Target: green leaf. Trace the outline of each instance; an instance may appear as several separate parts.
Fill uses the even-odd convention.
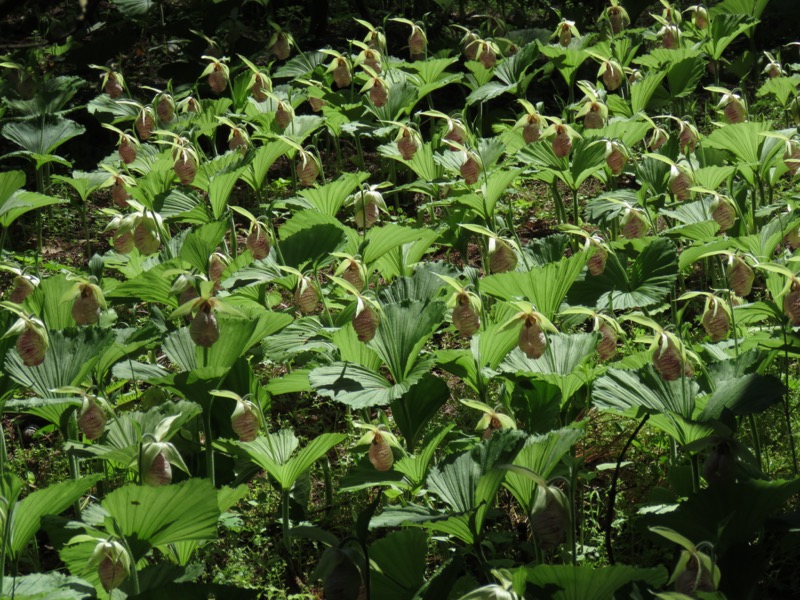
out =
[[[687,538],[681,535],[675,531],[666,527],[657,526],[653,526],[648,529],[680,546],[688,551],[693,552],[696,550],[696,546]]]
[[[541,435],[532,435],[527,438],[523,447],[514,459],[513,464],[529,469],[547,480],[562,459],[583,434],[582,430],[575,428],[564,428]],[[536,485],[533,479],[516,471],[509,470],[505,477],[505,485],[512,493],[526,514],[531,514],[534,498],[534,492]]]
[[[724,0],[710,8],[709,13],[714,19],[719,15],[733,14],[736,15],[747,15],[759,19],[769,2],[769,0]]]
[[[516,85],[509,85],[495,81],[491,81],[473,90],[466,100],[466,104],[469,105],[490,100],[499,96],[505,93],[514,93],[516,89]]]
[[[21,500],[16,501],[11,511],[7,551],[10,558],[16,560],[41,526],[41,518],[46,515],[56,515],[65,510],[88,491],[100,478],[99,474],[75,480],[69,480],[52,484],[43,489],[32,492]],[[11,502],[15,501],[19,493],[12,491],[22,484],[14,475],[7,473],[2,478],[3,491],[2,496]]]
[[[800,479],[771,481],[752,479],[725,486],[716,486],[705,488],[693,494],[673,511],[659,515],[658,522],[660,526],[668,527],[690,539],[703,540],[714,544],[717,555],[723,558],[723,563],[719,565],[724,575],[725,561],[736,560],[727,551],[741,552],[756,533],[763,530],[767,518],[775,512],[800,490]]]
[[[405,438],[406,447],[409,452],[413,451],[426,426],[450,397],[450,391],[445,381],[429,373],[424,375],[416,385],[396,399],[391,402],[392,417]]]
[[[570,304],[578,304],[603,309],[613,306],[615,310],[649,307],[661,303],[670,292],[678,274],[678,259],[675,245],[669,239],[659,238],[649,243],[633,262],[628,270],[624,269],[625,255],[621,250],[609,255],[605,271],[596,277],[586,273],[582,281],[576,283],[569,296]]]
[[[671,65],[667,72],[667,79],[671,94],[675,98],[682,98],[690,96],[694,91],[705,73],[705,63],[704,59],[698,56],[693,56],[686,58]]]
[[[249,164],[243,168],[242,175],[242,180],[246,182],[252,188],[257,191],[261,189],[264,183],[269,170],[276,160],[288,152],[291,148],[284,140],[270,140],[253,151],[252,158]]]
[[[363,247],[362,256],[364,261],[367,265],[371,265],[389,252],[396,248],[416,241],[423,237],[429,232],[425,229],[417,229],[390,223],[380,227],[374,227],[368,231],[365,237],[365,244]]]
[[[218,315],[217,320],[220,336],[216,343],[209,348],[196,346],[189,335],[189,328],[185,327],[168,335],[165,339],[163,347],[165,353],[182,371],[190,371],[197,368],[210,367],[221,369],[229,368],[242,356],[265,337],[280,330],[292,321],[291,315],[263,310],[259,315],[249,315],[249,319],[222,315]]]
[[[380,325],[374,338],[368,344],[381,358],[389,370],[395,382],[399,383],[405,380],[414,371],[421,360],[421,352],[426,343],[444,317],[445,305],[441,302],[414,301],[406,303],[391,303],[383,306]]]
[[[356,363],[373,371],[377,372],[382,364],[380,357],[364,343],[359,341],[352,324],[348,323],[346,326],[339,329],[331,336],[331,340],[339,350],[340,357],[341,361]]]
[[[328,433],[317,436],[309,444],[291,457],[298,445],[298,441],[290,430],[282,430],[277,433],[259,437],[252,442],[238,442],[237,446],[243,450],[252,461],[265,470],[279,483],[284,490],[290,489],[298,478],[302,475],[317,461],[321,458],[334,446],[346,440],[346,435]]]
[[[17,600],[86,600],[96,597],[96,589],[86,581],[78,577],[64,575],[57,572],[49,572],[3,578],[3,588],[10,598]]]
[[[120,11],[125,17],[136,20],[137,19],[143,17],[151,10],[154,5],[153,0],[112,0],[112,2]]]
[[[202,413],[202,406],[197,401],[180,401],[161,404],[145,412],[132,411],[119,413],[107,426],[104,441],[81,447],[81,449],[123,468],[138,467],[139,450],[143,436],[148,434],[161,437],[165,442]],[[170,425],[166,432],[160,431],[165,421]]]
[[[5,369],[9,376],[22,385],[32,390],[39,396],[44,398],[52,396],[51,390],[68,386],[81,386],[99,360],[102,354],[113,342],[114,335],[107,330],[102,330],[95,328],[83,328],[78,330],[52,331],[48,334],[50,343],[43,362],[35,367],[25,367],[15,349],[8,352],[5,362]]]
[[[118,300],[125,303],[133,303],[137,300],[165,305],[173,308],[177,307],[178,299],[171,292],[173,278],[163,274],[167,271],[181,267],[180,261],[175,260],[153,265],[146,271],[134,276],[130,279],[121,283],[106,294],[106,298]]]
[[[85,132],[85,128],[73,121],[62,117],[49,117],[41,120],[26,120],[7,123],[2,130],[2,136],[22,147],[26,152],[37,155],[46,156],[52,154],[60,145]]]
[[[443,177],[444,171],[443,167],[434,159],[433,145],[429,142],[422,144],[414,155],[411,160],[407,161],[403,160],[401,155],[395,144],[381,145],[378,150],[381,155],[395,160],[405,165],[413,171],[422,182],[434,182],[439,180]]]
[[[40,209],[51,205],[68,203],[66,200],[28,191],[17,191],[7,200],[0,205],[0,226],[7,228],[11,226],[19,217],[30,211]]]
[[[492,275],[485,278],[481,283],[481,292],[507,300],[525,299],[532,303],[547,319],[552,319],[559,310],[568,292],[588,260],[586,253],[578,253],[571,257],[539,267],[534,267],[526,272],[517,271]]]
[[[288,61],[273,73],[275,78],[284,78],[295,79],[304,77],[311,73],[318,66],[323,64],[328,58],[323,52],[315,51],[297,55]]]
[[[358,186],[368,178],[369,174],[365,172],[358,172],[356,173],[345,173],[333,181],[324,185],[311,188],[299,191],[299,195],[310,203],[314,208],[323,213],[335,217],[343,205],[348,196],[354,192]]]
[[[547,597],[553,600],[605,600],[616,597],[616,591],[632,582],[640,582],[650,587],[659,588],[667,582],[668,574],[664,567],[640,568],[624,565],[600,567],[563,565],[540,565],[533,567],[522,567],[527,574],[527,581],[535,587],[532,593],[536,594],[536,588],[547,591]]]
[[[457,513],[466,513],[475,510],[474,521],[470,523],[470,529],[476,534],[480,532],[484,519],[506,474],[504,470],[497,468],[499,464],[512,462],[520,449],[524,433],[516,430],[501,430],[495,432],[493,436],[477,445],[470,451],[460,455],[452,462],[442,467],[436,466],[432,468],[426,482],[428,489]]]
[[[558,387],[561,391],[563,405],[584,385],[591,381],[591,371],[583,368],[594,353],[598,338],[596,334],[547,334],[548,343],[543,355],[537,359],[530,359],[518,348],[513,349],[500,365],[500,370],[507,373],[530,376],[541,379]]]
[[[0,207],[4,206],[11,196],[26,184],[26,176],[23,171],[6,171],[4,172],[0,172]]]
[[[337,362],[313,369],[308,375],[308,379],[317,394],[334,399],[355,408],[362,408],[387,405],[407,392],[424,376],[428,374],[434,363],[432,356],[417,360],[413,369],[400,382],[393,384],[379,373],[357,364]]]
[[[751,16],[740,14],[718,14],[711,19],[705,44],[702,46],[712,60],[719,61],[728,47],[736,38],[752,29],[758,23]]]
[[[666,71],[659,71],[649,73],[642,79],[634,83],[631,87],[631,110],[635,114],[646,110],[654,94],[661,84],[666,75]]]
[[[406,600],[413,597],[415,593],[425,582],[428,535],[423,531],[415,529],[407,529],[392,533],[370,545],[369,554],[371,566],[371,589],[374,597],[389,600]]]
[[[127,485],[108,494],[101,504],[115,523],[115,527],[121,535],[125,536],[132,548],[135,560],[140,560],[151,548],[182,541],[215,539],[217,532],[217,522],[220,516],[216,491],[208,479],[190,479],[179,483],[159,487]]]
[[[347,234],[342,225],[331,216],[313,210],[299,211],[281,227],[280,232],[281,241],[280,246],[284,262],[288,266],[300,269],[309,264],[323,265],[333,259],[332,253],[341,250],[347,240]]]
[[[766,138],[759,134],[770,130],[770,126],[766,123],[750,121],[736,124],[726,125],[715,130],[703,141],[705,145],[730,152],[740,161],[752,167],[758,165],[760,161],[760,149]]]
[[[629,119],[612,119],[605,127],[598,129],[588,129],[583,131],[584,138],[589,139],[599,138],[614,139],[622,141],[629,148],[631,148],[643,140],[651,128],[651,126],[648,122],[634,118]]]
[[[209,264],[209,257],[216,249],[227,232],[228,225],[227,221],[215,221],[192,229],[183,239],[179,253],[179,258],[185,261],[200,273],[207,273]]]
[[[794,97],[797,87],[800,82],[800,76],[794,75],[790,77],[782,76],[767,79],[757,92],[757,97],[762,97],[768,95],[773,95],[781,106],[786,107],[790,97]]]
[[[490,172],[486,181],[481,185],[482,207],[482,215],[487,223],[491,223],[494,215],[497,202],[504,196],[507,189],[521,174],[521,169],[497,169]]]
[[[5,103],[15,112],[25,117],[42,117],[69,113],[67,106],[78,91],[88,83],[78,76],[53,76],[37,80],[36,92],[32,98],[28,100],[6,98]]]
[[[593,403],[604,410],[610,410],[633,417],[646,413],[656,413],[667,412],[688,419],[692,417],[695,405],[695,399],[700,386],[694,381],[685,377],[674,381],[664,381],[649,365],[639,376],[634,372],[610,369],[601,377],[595,380],[592,386]]]
[[[42,280],[27,301],[33,312],[37,313],[50,331],[67,329],[75,326],[75,321],[71,314],[72,302],[62,302],[63,297],[74,287],[75,282],[68,280],[65,275],[59,274]]]
[[[63,415],[65,411],[73,407],[79,408],[81,404],[80,399],[60,398],[34,398],[19,398],[7,400],[4,406],[3,412],[12,413],[21,413],[34,415],[46,420],[54,425],[59,426]]]
[[[428,229],[417,229],[417,240],[394,247],[376,261],[375,267],[387,282],[400,276],[410,276],[415,272],[414,268],[421,262],[424,255],[432,250],[432,245],[438,238],[441,233]]]
[[[741,416],[758,413],[781,400],[787,388],[775,377],[771,375],[748,374],[741,377],[726,380],[718,383],[698,420],[705,421],[720,418],[724,411],[729,411],[737,416]]]
[[[407,454],[394,463],[394,470],[403,474],[406,478],[414,487],[418,487],[423,484],[429,468],[433,460],[435,452],[445,438],[455,425],[451,424],[442,427],[428,437],[423,448],[418,455],[411,455]]]

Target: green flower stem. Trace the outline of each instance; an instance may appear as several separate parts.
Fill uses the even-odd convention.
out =
[[[612,525],[614,516],[615,504],[617,498],[619,477],[622,463],[628,450],[649,418],[649,414],[644,416],[626,442],[619,454],[612,479],[611,488],[609,494],[606,515],[605,540],[605,547],[609,562],[612,565],[616,564],[613,550],[612,539]]]
[[[328,325],[332,328],[334,324],[333,318],[325,294],[324,294],[319,281],[317,268],[315,266],[313,273],[314,277],[313,278],[315,287],[320,298],[323,304],[324,310],[327,317]]]
[[[323,473],[324,482],[325,508],[326,515],[329,515],[333,505],[333,491],[332,478],[329,459],[326,457],[321,462]]]
[[[580,226],[579,201],[578,190],[579,189],[575,188],[571,190],[573,193],[573,218],[575,226]]]
[[[235,260],[238,255],[238,243],[236,233],[236,227],[233,213],[231,210],[230,217],[230,251],[231,257]]]
[[[136,560],[131,548],[126,537],[120,535],[120,538],[130,558],[131,564],[131,571],[130,575],[132,587],[132,595],[135,596],[139,595],[140,589]]]
[[[692,477],[692,488],[694,493],[698,493],[700,489],[700,481],[699,460],[699,456],[696,452],[690,456],[690,462]]]
[[[0,596],[3,596],[3,582],[5,574],[6,551],[10,537],[11,523],[10,514],[11,508],[5,498],[0,497],[0,505],[2,505],[2,510],[6,515],[2,533],[2,546],[0,546]]]
[[[211,425],[211,413],[214,400],[214,396],[211,396],[208,404],[208,409],[204,411],[203,420],[205,443],[206,465],[207,475],[211,482],[212,486],[216,487],[215,468],[215,460],[213,446],[213,437]],[[204,351],[205,356],[204,359],[208,365],[208,348],[205,346]]]
[[[67,422],[62,430],[62,435],[66,444],[70,441],[77,441],[78,437],[77,432],[77,418],[74,411],[69,417]],[[74,481],[80,479],[79,459],[74,451],[68,451],[68,462],[70,478]],[[80,501],[76,500],[73,505],[77,520],[81,520],[81,512]]]
[[[784,344],[784,376],[786,391],[783,404],[788,436],[792,454],[793,473],[796,477],[798,473],[798,462],[790,411],[789,400],[790,389],[789,386],[789,361],[788,348],[789,346],[785,324],[782,329]]]

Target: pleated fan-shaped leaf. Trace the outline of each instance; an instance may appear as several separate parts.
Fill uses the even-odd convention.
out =
[[[195,552],[206,540],[185,540],[171,543],[162,549],[169,554],[179,566],[186,566],[192,558]],[[241,485],[236,487],[231,487],[223,486],[217,490],[217,503],[220,515],[222,515],[243,499],[249,492],[249,488],[245,485]],[[147,591],[152,593],[152,589]]]
[[[642,141],[650,130],[652,126],[644,120],[630,119],[615,119],[609,122],[605,127],[597,129],[588,129],[583,132],[583,136],[588,139],[603,138],[612,140],[616,139],[622,141],[626,146],[630,148]],[[632,91],[644,82],[644,80],[633,85]]]
[[[375,267],[387,282],[401,276],[409,277],[414,274],[414,267],[423,260],[424,255],[432,250],[432,244],[440,237],[440,232],[429,229],[419,229],[415,240],[394,247],[389,250],[375,262]]]
[[[586,273],[581,281],[577,282],[569,295],[569,303],[604,309],[611,307],[615,310],[622,310],[647,307],[659,304],[668,296],[678,275],[678,255],[674,243],[668,239],[660,238],[653,240],[638,254],[629,267],[625,269],[625,253],[619,250],[614,254],[610,254],[604,272],[596,277]]]
[[[111,330],[114,334],[114,341],[103,353],[95,367],[95,372],[101,376],[107,373],[124,357],[133,355],[142,349],[155,344],[161,338],[161,333],[153,323],[149,322],[145,326],[135,328],[115,329]]]
[[[217,524],[220,514],[217,499],[217,493],[210,480],[193,478],[174,484],[159,487],[127,485],[108,494],[102,504],[120,534],[126,537],[137,561],[153,547],[184,541],[214,539],[217,534]]]
[[[189,371],[200,368],[227,368],[233,365],[237,359],[245,354],[261,340],[265,337],[280,330],[291,322],[291,316],[283,313],[275,313],[265,310],[259,314],[244,318],[222,315],[217,315],[220,337],[210,348],[198,347],[191,339],[188,326],[168,335],[164,341],[163,348],[166,355],[183,371]]]
[[[285,265],[300,269],[309,264],[323,264],[333,258],[330,254],[342,250],[347,240],[346,230],[331,216],[312,210],[298,212],[282,226],[279,233],[281,238],[280,247]],[[294,223],[301,218],[302,222]]]
[[[579,428],[564,428],[541,435],[531,435],[525,440],[525,444],[511,464],[529,469],[546,480],[575,443],[582,437],[583,433]],[[535,482],[531,477],[509,469],[506,474],[504,484],[512,493],[526,514],[530,514],[534,500]]]
[[[49,331],[66,329],[77,325],[71,313],[72,303],[68,302],[62,302],[63,297],[74,286],[74,282],[67,280],[65,275],[60,274],[42,280],[24,304],[27,310],[39,316],[44,322]]]
[[[31,389],[39,396],[44,398],[52,396],[51,390],[68,386],[80,386],[100,359],[103,353],[113,342],[114,335],[110,331],[93,328],[84,328],[79,330],[53,331],[49,334],[49,345],[43,363],[34,367],[26,367],[15,348],[8,351],[4,364],[7,374],[21,385]]]
[[[308,375],[308,381],[317,394],[330,398],[354,408],[363,408],[388,405],[408,392],[433,368],[435,362],[433,356],[425,356],[416,361],[412,369],[397,383],[393,383],[378,372],[356,363],[336,362],[313,369]]]
[[[625,565],[617,565],[602,567],[563,565],[540,565],[533,567],[522,567],[527,573],[528,587],[534,586],[533,594],[535,589],[546,590],[546,597],[556,600],[607,600],[614,597],[618,590],[632,582],[641,582],[649,587],[658,588],[667,583],[668,573],[664,567],[642,568]],[[553,585],[560,589],[554,590]]]
[[[313,208],[327,215],[336,216],[343,205],[348,196],[354,192],[358,186],[368,178],[368,173],[362,172],[355,173],[345,173],[333,181],[324,185],[299,191],[299,196],[306,200]]]
[[[706,438],[714,433],[714,425],[694,415],[699,386],[695,380],[685,378],[667,382],[658,375],[652,365],[648,365],[638,373],[614,369],[610,369],[593,383],[591,392],[594,404],[603,410],[608,410],[634,418],[638,418],[646,414],[650,415],[649,424],[666,432],[682,445]]]
[[[781,400],[786,389],[782,382],[772,375],[763,375],[753,373],[734,378],[718,382],[699,418],[702,421],[720,418],[724,411],[728,411],[733,414],[739,416],[758,413]]]
[[[591,374],[583,368],[588,359],[593,356],[599,337],[595,334],[578,333],[580,334],[551,334],[547,336],[548,343],[543,355],[537,359],[530,359],[518,348],[513,349],[500,365],[500,370],[507,373],[529,375],[557,386],[562,391],[562,405],[581,387],[589,382]]]
[[[141,272],[122,282],[106,294],[106,299],[113,299],[125,303],[133,303],[138,300],[160,304],[175,308],[178,306],[178,298],[171,293],[172,282],[173,278],[163,275],[166,271],[180,267],[180,261],[175,260],[153,265],[147,270]]]
[[[683,378],[672,381],[665,381],[649,366],[639,374],[633,372],[614,369],[610,369],[602,376],[595,380],[592,386],[593,403],[602,409],[613,411],[630,416],[637,416],[644,413],[653,413],[670,412],[685,418],[691,418],[695,407],[695,399],[699,390],[698,384],[691,379]]]
[[[736,556],[724,557],[727,550],[733,548],[737,552],[748,546],[753,535],[763,530],[766,519],[777,511],[793,496],[800,492],[800,479],[780,479],[772,480],[751,479],[726,486],[712,486],[702,489],[680,504],[674,511],[659,515],[659,524],[695,540],[705,540],[714,544],[716,552],[725,559],[736,562]],[[720,563],[720,568],[725,574],[724,565]]]
[[[27,212],[43,208],[51,205],[67,203],[67,200],[29,191],[22,190],[18,190],[4,201],[0,201],[0,226],[6,228],[10,227],[12,223]]]
[[[728,151],[735,156],[737,160],[751,166],[756,166],[760,159],[760,149],[766,138],[760,134],[772,128],[766,123],[749,121],[744,123],[732,124],[715,129],[703,142],[710,147]]]
[[[663,80],[666,75],[665,71],[649,72],[643,79],[634,83],[631,87],[631,105],[632,113],[636,114],[646,109],[654,95],[659,88]]]
[[[80,445],[81,450],[125,468],[137,465],[142,437],[148,433],[167,441],[189,422],[203,412],[200,403],[192,401],[182,400],[181,401],[164,403],[146,412],[132,411],[122,412],[108,423],[105,438],[100,442],[96,441],[90,445]]]
[[[408,161],[403,160],[401,155],[395,144],[387,144],[379,147],[378,151],[381,155],[395,160],[411,169],[422,182],[431,182],[439,180],[444,176],[444,169],[442,165],[434,159],[433,144],[428,142],[420,145],[413,157]]]
[[[528,273],[519,271],[490,275],[481,282],[481,291],[504,300],[513,300],[524,299],[529,301],[550,320],[558,312],[568,292],[586,264],[587,258],[586,253],[579,253],[571,257],[540,267],[533,267]]]
[[[396,383],[402,382],[414,371],[416,366],[424,357],[421,353],[426,343],[444,317],[445,307],[443,302],[414,301],[406,303],[394,303],[384,305],[380,324],[374,338],[368,344],[382,359]]]
[[[85,580],[74,576],[69,576],[56,572],[36,573],[14,577],[4,577],[3,588],[10,597],[19,600],[87,600],[96,596],[96,589]]]
[[[413,451],[428,422],[434,417],[450,397],[450,391],[445,381],[427,372],[421,379],[406,392],[391,402],[392,417],[402,433],[408,452]]]
[[[370,545],[369,554],[371,566],[371,586],[373,597],[389,600],[405,600],[414,596],[425,581],[428,534],[424,531],[417,529],[406,529],[392,533]]]
[[[329,433],[321,434],[311,440],[308,444],[295,454],[299,442],[291,430],[282,430],[276,433],[260,436],[252,442],[237,442],[237,446],[256,464],[268,472],[279,484],[284,490],[289,489],[313,464],[324,456],[334,446],[344,441],[347,435]]]
[[[380,227],[375,227],[369,230],[365,236],[362,254],[364,262],[368,265],[371,265],[390,251],[400,246],[417,241],[423,237],[427,237],[428,231],[424,229],[417,229],[390,223]]]
[[[296,55],[274,72],[274,78],[282,78],[295,79],[305,77],[320,65],[324,63],[328,58],[324,53],[317,51],[312,51]]]
[[[62,416],[66,410],[72,407],[78,408],[82,405],[80,398],[34,398],[16,398],[6,401],[3,407],[3,412],[28,414],[37,416],[57,426],[61,423]]]
[[[6,551],[11,559],[17,559],[41,526],[42,517],[46,515],[56,515],[64,511],[100,480],[100,475],[87,476],[77,480],[69,480],[51,484],[44,488],[32,492],[19,501],[17,499],[22,489],[22,481],[13,474],[8,472],[0,478],[0,495],[8,501],[8,506],[4,506],[4,524],[8,532]]]
[[[325,124],[325,119],[316,115],[296,115],[283,132],[283,135],[302,145],[309,136]]]
[[[23,171],[6,171],[0,174],[0,207],[4,205],[12,196],[16,192],[25,185],[26,181],[25,175]]]
[[[449,506],[451,510],[461,514],[476,509],[474,525],[476,531],[480,530],[484,518],[506,474],[504,470],[496,468],[500,464],[513,462],[524,442],[525,434],[517,430],[499,430],[489,439],[477,445],[470,451],[459,456],[452,462],[443,466],[436,466],[432,468],[426,482],[427,488]]]
[[[224,221],[216,221],[192,229],[183,239],[179,253],[179,258],[188,263],[200,272],[207,272],[208,268],[209,257],[216,249],[227,232],[228,223]]]
[[[85,133],[85,128],[74,121],[60,116],[51,116],[44,119],[15,121],[6,124],[2,130],[2,136],[20,146],[25,150],[19,154],[28,155],[36,161],[37,167],[56,159],[63,163],[67,163],[62,159],[53,156],[53,152],[60,146],[71,139]]]
[[[277,140],[271,140],[259,146],[253,150],[252,158],[248,164],[243,168],[241,175],[241,179],[253,189],[260,190],[266,180],[266,176],[270,168],[275,162],[279,158],[292,148],[284,141],[279,139]]]

